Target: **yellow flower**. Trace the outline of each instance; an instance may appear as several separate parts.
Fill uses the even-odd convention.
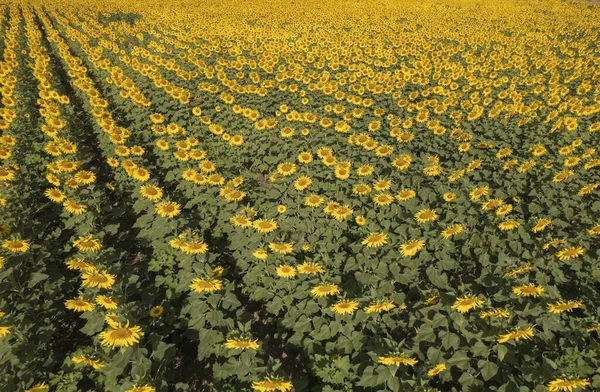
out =
[[[446,365],[442,363],[437,365],[428,371],[427,375],[431,377],[433,377],[442,372],[445,370],[446,370]]]
[[[580,247],[574,247],[564,248],[557,252],[557,256],[561,261],[566,260],[573,259],[583,255],[584,251],[583,252],[583,247],[579,246]]]
[[[402,244],[400,247],[400,252],[403,257],[411,257],[416,255],[425,245],[425,241],[423,240],[411,240],[406,243]]]
[[[22,253],[27,252],[30,248],[29,242],[26,240],[7,240],[2,243],[2,248],[10,252],[17,253]]]
[[[581,299],[576,301],[558,301],[552,304],[548,304],[548,312],[553,313],[572,312],[575,308],[582,308],[583,302]]]
[[[118,308],[118,306],[116,302],[111,298],[105,295],[99,295],[95,297],[95,302],[106,309],[113,310]]]
[[[456,194],[452,192],[446,192],[448,193],[444,193],[443,198],[446,202],[450,202],[454,200],[456,198]]]
[[[197,293],[208,292],[212,292],[221,289],[222,285],[222,281],[218,279],[206,279],[194,278],[191,283],[189,287],[191,290]]]
[[[94,304],[91,303],[86,301],[81,298],[77,298],[79,299],[67,300],[65,302],[65,307],[68,309],[74,310],[80,312],[92,311],[94,308]]]
[[[291,278],[295,276],[296,276],[296,270],[293,266],[287,265],[281,265],[276,268],[276,272],[277,276],[285,278]]]
[[[297,266],[298,273],[311,275],[319,273],[325,273],[325,271],[319,264],[315,263],[313,263],[305,262]]]
[[[499,335],[498,334],[496,338],[499,343],[503,343],[507,342],[511,340],[519,341],[521,339],[527,340],[528,339],[532,339],[534,335],[532,326],[520,329],[514,329],[509,332],[505,334]]]
[[[366,313],[380,313],[386,311],[388,311],[396,307],[396,306],[393,302],[387,301],[378,301],[364,308],[364,309]]]
[[[258,339],[253,340],[249,339],[227,339],[226,343],[224,344],[226,348],[244,350],[251,349],[255,350],[259,348]]]
[[[307,188],[312,184],[312,180],[310,177],[306,176],[299,176],[294,182],[294,188],[297,190],[303,190]]]
[[[330,309],[334,313],[343,315],[346,314],[352,314],[358,307],[358,302],[354,301],[352,301],[342,300],[331,306]]]
[[[153,307],[152,307],[150,311],[149,312],[149,316],[155,318],[159,317],[159,316],[163,313],[164,309],[162,306],[158,305]]]
[[[340,291],[339,287],[335,284],[331,283],[332,284],[323,284],[316,286],[312,289],[311,288],[311,293],[312,295],[317,297],[321,297],[329,295],[334,295],[339,293]]]
[[[508,318],[510,314],[510,312],[506,309],[491,309],[486,311],[482,311],[480,314],[480,319],[495,318]]]
[[[292,252],[293,251],[293,247],[291,243],[269,243],[269,246],[268,244],[270,250],[276,253],[285,254],[283,255],[288,254]]]
[[[538,286],[532,283],[528,283],[530,284],[519,286],[517,286],[512,288],[512,292],[517,295],[520,296],[526,297],[531,296],[535,298],[541,295],[544,290],[543,286]]]
[[[272,391],[287,392],[291,391],[293,387],[292,383],[279,378],[272,378],[268,377],[263,380],[259,381],[254,381],[251,386],[255,390],[262,392],[270,392]]]
[[[566,391],[570,392],[574,389],[580,388],[582,389],[587,388],[590,384],[589,379],[577,379],[573,378],[569,379],[565,378],[556,378],[548,383],[546,389],[551,392],[557,392]]]
[[[174,202],[163,202],[155,205],[155,209],[157,214],[162,217],[169,218],[175,217],[175,216],[179,215],[181,211],[181,207],[178,203]]]
[[[469,312],[471,310],[483,306],[484,301],[474,296],[468,296],[468,295],[461,298],[457,298],[451,308],[463,313]]]
[[[392,365],[398,366],[402,365],[411,366],[411,367],[417,364],[418,360],[403,354],[391,354],[387,355],[378,357],[378,363],[389,366]]]
[[[99,241],[92,238],[92,234],[87,236],[82,236],[78,237],[78,239],[73,242],[73,246],[83,252],[95,252],[99,251],[102,247],[102,245]]]
[[[363,239],[362,244],[369,248],[381,247],[383,245],[387,243],[388,238],[387,234],[383,233],[379,232],[381,233],[370,233],[367,237]]]
[[[84,286],[104,288],[108,288],[112,287],[115,282],[115,275],[109,274],[105,271],[102,272],[90,271],[82,274],[82,285]]]
[[[267,258],[267,252],[261,249],[259,249],[254,252],[253,251],[253,256],[257,258],[262,260]]]
[[[273,220],[268,220],[258,219],[253,222],[252,225],[256,231],[263,234],[272,232],[276,230],[278,226],[276,222]]]
[[[434,221],[438,218],[438,216],[434,210],[427,209],[423,209],[419,211],[414,215],[414,219],[419,223],[423,223],[427,222]]]
[[[134,384],[134,386],[126,391],[124,392],[155,392],[155,388],[148,385],[140,385]]]
[[[532,228],[532,232],[536,233],[543,230],[549,226],[552,222],[550,219],[538,219],[535,226]]]

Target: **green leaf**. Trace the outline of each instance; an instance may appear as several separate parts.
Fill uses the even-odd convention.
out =
[[[498,370],[498,366],[494,363],[489,361],[479,361],[479,367],[482,375],[485,381],[489,380],[496,374]]]

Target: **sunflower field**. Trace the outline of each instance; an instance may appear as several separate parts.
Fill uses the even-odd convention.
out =
[[[600,391],[600,5],[572,0],[285,0],[133,0],[19,0],[0,3],[0,391],[190,392],[195,391],[363,392],[374,391],[455,392]]]

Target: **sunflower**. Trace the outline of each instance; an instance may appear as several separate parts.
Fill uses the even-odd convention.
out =
[[[583,302],[581,299],[576,301],[558,301],[552,304],[548,304],[548,312],[553,313],[572,312],[575,308],[582,308]]]
[[[452,202],[456,198],[456,194],[452,192],[446,192],[448,193],[444,193],[443,196],[444,201],[448,202]]]
[[[67,300],[65,301],[65,305],[66,309],[70,309],[73,310],[80,312],[92,311],[94,308],[94,304],[83,300],[81,297],[77,299]]]
[[[443,230],[441,234],[442,238],[447,239],[463,231],[463,225],[461,224],[456,224],[451,226],[450,226]]]
[[[312,194],[304,199],[304,204],[309,207],[315,208],[320,206],[323,202],[324,201],[323,197],[313,194]]]
[[[532,327],[526,327],[520,329],[516,328],[505,334],[499,335],[496,336],[498,343],[503,343],[507,342],[511,340],[519,341],[521,339],[527,340],[528,339],[532,339],[534,335]]]
[[[544,290],[543,286],[538,286],[532,283],[530,283],[526,285],[517,286],[512,288],[512,292],[516,295],[525,297],[529,297],[530,296],[535,298],[541,295]]]
[[[263,260],[267,258],[268,256],[268,255],[266,251],[261,249],[257,249],[254,253],[253,251],[253,256],[257,258],[258,259]]]
[[[376,232],[378,233],[371,233],[366,237],[365,237],[361,243],[364,245],[368,248],[373,248],[380,247],[386,244],[388,240],[388,238],[387,234],[380,232]]]
[[[162,189],[157,186],[153,185],[142,185],[140,188],[140,192],[141,196],[149,200],[159,200],[162,196],[163,194]]]
[[[78,239],[73,242],[73,246],[83,252],[95,252],[99,251],[102,247],[102,245],[99,241],[92,238],[92,234],[87,236],[79,236]]]
[[[102,346],[113,347],[129,347],[139,342],[140,338],[145,334],[141,331],[141,327],[137,326],[129,327],[129,320],[124,327],[119,323],[115,326],[111,326],[111,329],[104,331],[99,334],[100,342]]]
[[[510,312],[506,309],[491,309],[486,311],[482,311],[480,314],[480,319],[495,318],[509,318]]]
[[[103,288],[107,289],[112,287],[115,282],[115,275],[109,274],[105,271],[100,272],[92,271],[88,271],[82,275],[82,285],[85,286]]]
[[[294,187],[295,189],[300,191],[305,189],[309,187],[312,183],[312,179],[308,176],[299,176],[294,182]]]
[[[251,386],[251,388],[260,392],[268,392],[272,391],[287,392],[291,391],[293,387],[292,383],[283,379],[279,378],[274,378],[268,377],[260,381],[254,381]]]
[[[438,218],[438,216],[434,210],[427,209],[423,209],[414,214],[414,219],[419,223],[423,223],[427,222],[434,221]]]
[[[277,168],[277,173],[283,176],[289,176],[296,172],[296,165],[291,163],[284,162],[284,163],[279,164]]]
[[[77,183],[84,184],[89,184],[93,183],[96,179],[96,177],[94,173],[87,171],[84,170],[77,172],[74,177],[74,178]]]
[[[296,270],[293,266],[287,265],[281,265],[276,268],[276,272],[277,276],[288,279],[293,277],[296,276]]]
[[[517,221],[513,220],[506,220],[499,223],[498,226],[499,229],[505,231],[509,231],[518,228],[520,225],[521,224]]]
[[[180,249],[183,251],[187,254],[205,254],[208,250],[208,246],[205,242],[201,241],[195,241],[193,242],[185,242],[182,244]]]
[[[463,313],[469,312],[470,310],[483,306],[484,301],[480,299],[475,296],[470,296],[468,295],[461,298],[457,298],[451,308]]]
[[[175,216],[179,215],[181,211],[181,207],[178,203],[174,202],[163,202],[155,205],[155,209],[157,214],[162,217],[169,218],[175,217]]]
[[[371,175],[374,171],[374,167],[370,165],[363,165],[363,166],[358,167],[356,171],[358,176],[367,176]]]
[[[583,255],[584,251],[583,252],[583,247],[579,246],[580,247],[572,247],[564,248],[557,252],[556,254],[558,258],[562,261],[576,258],[582,255]]]
[[[549,219],[538,219],[535,226],[532,228],[532,232],[536,233],[543,230],[551,224],[551,220]]]
[[[290,243],[269,243],[269,249],[275,253],[286,254],[292,253],[293,249],[293,245]]]
[[[149,316],[153,318],[157,318],[158,317],[163,313],[164,309],[162,306],[158,305],[153,307],[152,307],[149,312]]]
[[[354,210],[348,206],[350,205],[344,205],[344,206],[337,208],[334,209],[331,214],[334,218],[340,222],[344,220],[349,216],[353,214]]]
[[[600,235],[600,224],[598,224],[587,230],[588,234],[593,235]]]
[[[9,240],[5,240],[2,245],[2,248],[10,252],[17,253],[22,253],[27,252],[30,248],[29,242],[26,240],[21,240],[11,239]]]
[[[244,350],[251,349],[255,350],[259,348],[258,339],[253,340],[251,339],[227,339],[227,340],[224,345],[226,348],[233,349]]]
[[[69,270],[77,270],[82,271],[91,270],[95,270],[95,267],[91,264],[87,262],[83,259],[73,259],[65,262],[66,265]]]
[[[416,196],[416,192],[412,190],[408,189],[403,189],[395,196],[397,200],[402,201],[406,201]]]
[[[441,174],[443,170],[441,166],[437,165],[430,165],[432,166],[427,166],[423,168],[423,173],[427,176],[437,176]]]
[[[411,367],[417,364],[418,360],[410,357],[408,355],[395,353],[387,355],[378,357],[378,363],[389,366],[392,365],[398,366],[402,365],[411,366]]]
[[[364,216],[356,216],[355,218],[355,222],[359,225],[361,226],[365,224],[366,224],[366,218],[365,220]]]
[[[95,297],[95,303],[99,305],[106,309],[113,310],[118,308],[118,306],[116,302],[111,298],[105,295],[99,295]]]
[[[301,163],[309,163],[313,161],[313,157],[312,153],[308,152],[301,152],[298,156],[298,161]]]
[[[10,329],[13,327],[9,326],[0,326],[0,338],[2,338],[10,334]]]
[[[316,297],[323,297],[325,296],[338,294],[340,292],[340,288],[336,284],[330,283],[326,283],[324,284],[318,285],[311,289],[311,294]]]
[[[376,301],[368,306],[364,308],[364,309],[366,313],[379,313],[383,312],[388,311],[396,307],[396,306],[393,302],[389,301]]]
[[[237,215],[230,218],[230,222],[234,225],[238,227],[247,228],[253,226],[253,222],[249,219],[245,217],[240,215]]]
[[[566,243],[566,240],[564,239],[552,239],[552,240],[548,242],[543,245],[543,249],[546,250],[550,248],[551,247],[556,247],[560,245],[562,245]]]
[[[45,191],[44,194],[49,200],[53,202],[58,203],[62,202],[65,198],[66,197],[64,193],[60,190],[56,188],[50,188]]]
[[[325,271],[319,264],[315,263],[310,263],[305,261],[304,263],[298,265],[297,267],[298,273],[303,274],[312,275],[320,273],[325,273]]]
[[[483,187],[479,187],[474,189],[470,192],[470,199],[473,201],[479,200],[482,197],[488,194],[489,189],[488,185]]]
[[[270,220],[258,219],[252,223],[252,225],[256,231],[263,234],[272,232],[276,230],[278,226],[276,222],[274,220]]]
[[[372,199],[375,204],[379,206],[385,206],[389,205],[394,201],[394,197],[390,194],[384,193],[380,193],[375,195]]]
[[[49,389],[49,386],[44,382],[40,383],[38,383],[33,386],[33,387],[26,390],[23,391],[25,392],[40,392],[38,391]]]
[[[599,183],[595,183],[593,184],[589,184],[582,187],[578,192],[578,196],[584,196],[591,193],[594,190],[600,186],[600,184]]]
[[[566,170],[566,169],[556,173],[553,177],[552,182],[555,183],[561,182],[567,179],[575,173],[573,170]]]
[[[425,245],[425,241],[423,240],[411,240],[401,245],[400,246],[400,252],[403,257],[411,257],[416,255]]]
[[[412,160],[410,156],[405,154],[403,154],[398,157],[392,161],[392,166],[397,169],[402,170],[406,170],[410,165]]]
[[[483,205],[482,206],[482,210],[490,211],[491,210],[496,209],[501,206],[504,202],[502,199],[491,199],[481,204]]]
[[[208,292],[212,292],[221,289],[222,285],[222,281],[218,279],[206,279],[194,278],[191,283],[189,287],[191,290],[197,293]]]
[[[442,372],[445,370],[446,370],[446,365],[442,363],[437,365],[428,371],[427,374],[428,376],[433,377]]]
[[[83,214],[86,210],[86,206],[71,200],[64,200],[63,205],[64,209],[70,213],[77,215]]]
[[[590,384],[589,379],[565,378],[556,378],[548,383],[546,389],[551,392],[557,392],[566,391],[570,392],[574,389],[580,388],[582,389],[587,388]]]
[[[352,314],[358,308],[359,304],[358,302],[350,300],[343,300],[336,303],[330,307],[330,310],[334,313],[342,315],[347,314]]]

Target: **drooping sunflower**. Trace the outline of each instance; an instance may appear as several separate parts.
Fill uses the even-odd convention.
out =
[[[255,350],[259,348],[258,339],[235,339],[229,338],[231,339],[227,339],[224,345],[227,348],[231,349],[246,350],[251,349]]]
[[[403,189],[395,196],[397,200],[402,201],[406,201],[416,196],[416,192],[413,190],[407,189]]]
[[[583,300],[578,300],[574,301],[558,301],[552,304],[548,304],[548,311],[551,313],[573,312],[573,309],[582,308]]]
[[[197,293],[208,292],[212,292],[221,289],[222,285],[222,281],[218,279],[206,279],[194,278],[191,283],[189,287],[191,290]]]
[[[402,365],[411,366],[411,367],[417,364],[418,360],[407,355],[397,353],[390,354],[383,356],[378,356],[378,363],[389,366],[391,365],[398,366]]]
[[[99,334],[100,344],[103,346],[114,348],[115,347],[130,347],[139,342],[140,338],[145,334],[141,331],[141,327],[137,326],[129,327],[129,322],[128,320],[124,327],[119,322],[116,326],[112,326],[109,330],[104,331]]]
[[[268,245],[270,250],[276,253],[285,254],[283,255],[287,254],[292,253],[293,249],[293,245],[290,243],[269,243]]]
[[[99,295],[95,297],[95,303],[99,305],[106,309],[111,310],[117,309],[118,307],[117,303],[110,297],[109,297],[105,295]]]
[[[319,265],[320,264],[307,262],[302,263],[297,266],[298,273],[303,274],[312,275],[320,273],[325,273],[325,270]]]
[[[81,298],[76,298],[78,299],[66,300],[65,303],[65,307],[68,309],[74,310],[80,312],[92,311],[95,307],[93,303],[89,302],[86,301]]]
[[[560,377],[551,381],[547,384],[546,389],[551,392],[560,392],[564,391],[566,392],[570,392],[577,388],[586,389],[590,384],[589,379],[569,378],[560,378]]]
[[[27,240],[13,239],[8,239],[10,240],[5,240],[2,245],[2,248],[10,252],[15,253],[22,253],[27,252],[30,248],[29,242]]]
[[[379,313],[383,312],[388,311],[396,307],[396,306],[393,302],[389,301],[377,301],[364,308],[364,309],[366,313]]]
[[[371,233],[366,237],[365,237],[361,243],[367,247],[368,248],[373,248],[380,247],[386,244],[388,240],[388,235],[382,232],[377,232],[375,233]]]
[[[508,318],[510,314],[510,312],[506,309],[494,309],[496,308],[485,311],[480,312],[480,319],[495,318]]]
[[[107,273],[106,271],[99,272],[93,271],[89,271],[82,274],[82,285],[85,286],[103,288],[107,289],[112,287],[115,282],[115,275]]]
[[[579,246],[580,247],[572,247],[564,248],[557,252],[556,254],[558,258],[562,261],[576,258],[582,255],[583,255],[584,251],[583,252],[583,247]]]
[[[78,239],[73,242],[73,246],[83,252],[97,252],[102,248],[102,244],[97,240],[93,238],[91,234],[87,236],[82,236],[78,237]]]
[[[463,225],[461,224],[456,224],[451,226],[450,226],[443,230],[441,234],[442,238],[447,239],[463,231]]]
[[[423,240],[411,240],[406,243],[400,245],[400,252],[403,257],[411,257],[416,255],[425,245],[425,241]]]
[[[316,297],[323,297],[325,296],[339,294],[340,290],[339,286],[333,283],[326,283],[324,284],[318,285],[311,289],[311,294]]]
[[[525,340],[532,339],[534,335],[533,327],[525,327],[520,329],[516,328],[512,330],[505,334],[498,335],[496,336],[498,343],[504,343],[513,340],[518,341],[522,339]]]
[[[435,366],[428,371],[427,374],[429,377],[433,377],[446,370],[446,365],[442,363]]]
[[[296,270],[293,266],[287,265],[281,265],[276,268],[276,272],[277,276],[288,279],[293,277],[296,276]]]
[[[268,377],[264,379],[259,381],[254,381],[251,386],[255,390],[262,392],[270,392],[272,391],[287,392],[291,391],[293,387],[292,383],[281,378],[274,378]]]
[[[64,209],[70,213],[77,215],[83,214],[86,210],[86,206],[75,201],[71,200],[64,200],[63,205]]]
[[[540,286],[530,283],[526,285],[516,286],[512,288],[512,292],[516,295],[524,297],[530,297],[530,296],[535,298],[539,296],[543,293],[544,289],[542,286]]]
[[[347,314],[352,314],[358,308],[359,304],[358,302],[350,300],[343,300],[336,303],[330,307],[330,310],[334,313],[342,315]]]
[[[457,298],[451,308],[463,313],[469,312],[471,310],[483,306],[484,301],[475,296],[465,295],[467,296]]]

